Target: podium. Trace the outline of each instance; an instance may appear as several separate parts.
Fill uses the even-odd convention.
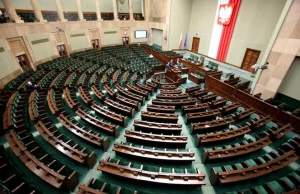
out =
[[[186,78],[182,78],[182,73],[181,69],[177,68],[171,68],[173,69],[168,69],[166,73],[166,78],[167,82],[173,83],[180,82],[181,84],[186,83]]]

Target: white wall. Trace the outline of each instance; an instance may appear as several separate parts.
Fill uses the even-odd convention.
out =
[[[142,12],[143,8],[143,1],[145,0],[132,0],[133,6],[133,13],[144,13]]]
[[[193,0],[173,0],[171,3],[170,23],[168,41],[168,50],[176,49],[180,48],[178,47],[181,31],[182,33],[183,38],[183,42],[184,44],[186,34],[189,30],[189,23],[191,16],[191,12],[192,8]],[[188,40],[192,38],[191,36],[188,36]],[[191,44],[190,46],[189,44],[187,48],[190,48]]]
[[[233,64],[240,67],[247,47],[252,49],[261,50],[261,53],[258,62],[259,64],[261,59],[265,53],[265,50],[269,42],[279,18],[285,4],[287,0],[250,0],[252,1],[243,0],[241,4],[239,12],[234,30],[227,57],[226,62]]]
[[[296,57],[294,61],[284,79],[279,89],[279,93],[281,93],[292,98],[296,99],[300,101],[300,95],[299,84],[300,66],[300,57]]]
[[[75,51],[84,49],[91,48],[91,43],[87,30],[73,30],[75,31],[71,31],[67,32],[68,36],[68,39],[70,43],[71,51]],[[84,34],[84,36],[71,37],[72,35],[76,35],[74,34]]]
[[[217,8],[218,0],[193,0],[191,15],[191,17],[189,25],[189,38],[188,45],[189,45],[188,49],[191,49],[192,42],[192,38],[198,33],[198,37],[200,37],[200,42],[198,52],[205,55],[208,55],[209,46],[213,27],[213,23],[214,21]],[[179,41],[179,37],[178,39],[177,43]],[[178,14],[180,15],[180,11]]]
[[[81,0],[82,10],[84,12],[96,12],[96,7],[94,1],[95,0]]]
[[[156,44],[162,46],[163,44],[163,30],[156,29],[152,29],[152,34],[153,44]]]
[[[100,11],[103,12],[113,12],[113,0],[99,0],[100,2]]]
[[[12,0],[12,5],[13,5],[15,9],[20,9],[33,10],[30,0]]]
[[[41,10],[57,11],[55,10],[57,10],[56,7],[55,1],[43,0],[38,0],[39,5]]]
[[[127,0],[125,0],[123,4],[121,4],[119,0],[117,0],[117,3],[118,13],[129,13],[129,1]]]
[[[101,39],[102,45],[108,46],[106,45],[112,45],[121,44],[121,40],[120,33],[118,28],[105,28],[103,29],[102,30],[102,41]],[[117,32],[115,33],[105,33],[107,32]]]
[[[76,0],[62,0],[61,2],[63,11],[70,12],[77,12]]]
[[[56,47],[53,43],[52,38],[51,40],[50,34],[45,33],[43,34],[39,34],[27,35],[26,37],[28,41],[36,61],[43,60],[41,59],[46,59],[52,57],[59,54],[57,53],[56,49],[55,51]],[[42,40],[43,39],[48,39],[48,42],[45,42],[37,44],[32,44],[32,41]]]
[[[3,48],[4,50],[4,52],[0,52],[0,79],[1,79],[6,76],[10,74],[19,69],[20,69],[20,67],[16,65],[16,63],[13,58],[13,57],[8,51],[8,47],[4,40],[0,40],[0,48]]]

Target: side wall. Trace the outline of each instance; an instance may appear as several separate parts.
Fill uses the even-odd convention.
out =
[[[103,12],[113,12],[113,4],[112,0],[99,0],[100,2],[100,11]]]
[[[153,44],[155,44],[161,46],[163,45],[163,40],[164,42],[163,37],[163,31],[158,29],[152,29],[152,34]]]
[[[53,40],[49,33],[42,33],[44,34],[39,34],[27,35],[26,37],[30,46],[31,50],[32,50],[35,61],[39,61],[45,59],[57,56],[58,54],[57,50],[54,44],[53,45]]]
[[[168,43],[168,50],[177,49],[179,48],[178,45],[181,32],[183,37],[183,42],[185,41],[185,37],[188,32],[189,28],[189,23],[191,16],[191,12],[192,8],[193,0],[172,0],[171,4],[170,23],[168,39],[169,39]],[[188,35],[188,39],[190,39],[192,35]],[[191,48],[189,44],[187,48]]]
[[[295,88],[299,88],[299,84],[300,66],[300,57],[296,57],[291,66],[287,74],[280,87],[278,91],[279,92],[285,95],[298,100],[300,101],[300,90]]]
[[[72,30],[67,32],[67,36],[70,44],[70,48],[71,52],[79,51],[82,50],[86,49],[91,48],[91,43],[90,38],[88,34],[87,30]]]
[[[218,2],[217,0],[193,0],[191,15],[189,26],[189,34],[188,49],[191,49],[192,41],[192,37],[196,36],[197,33],[199,38],[200,36],[200,42],[198,52],[205,55],[208,55],[209,45],[210,43],[213,26],[214,21],[217,8]],[[178,14],[180,15],[180,11]]]
[[[15,58],[14,60],[12,53],[11,55],[10,49],[7,44],[5,40],[2,40],[0,39],[0,75],[0,79],[1,79],[10,74],[16,71],[21,69],[20,66],[17,65],[16,60]]]
[[[102,29],[102,45],[112,45],[121,44],[121,39],[119,35],[120,33],[118,28],[104,28],[106,29]]]
[[[259,64],[264,54],[280,16],[286,2],[286,0],[254,0],[248,1],[242,0],[241,6],[239,12],[231,42],[226,60],[226,62],[233,64],[240,67],[241,65],[247,48],[255,49],[261,51],[258,61]]]

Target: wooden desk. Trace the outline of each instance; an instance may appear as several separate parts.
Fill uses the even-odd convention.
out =
[[[125,135],[126,139],[128,139],[133,142],[145,144],[150,145],[159,145],[165,147],[171,147],[173,146],[177,148],[180,147],[184,147],[186,146],[188,137],[187,136],[177,135],[166,135],[160,134],[146,133],[139,131],[135,131],[127,129],[126,131],[125,129]]]
[[[187,79],[185,78],[187,77],[182,77],[182,74],[187,72],[187,71],[186,67],[184,72],[183,69],[175,68],[171,68],[173,69],[169,69],[166,74],[166,78],[167,82],[176,83],[176,82],[180,82],[181,84],[185,84]]]
[[[195,63],[192,62],[184,59],[180,59],[180,63],[182,63],[188,68],[190,72],[198,72],[205,76],[211,72],[211,69],[207,68],[202,65]]]
[[[166,64],[172,60],[175,62],[177,61],[177,59],[183,58],[183,56],[179,56],[171,57],[164,55],[161,53],[150,48],[146,46],[142,46],[142,48],[146,51],[151,54],[161,62],[161,63]]]
[[[188,74],[188,79],[193,82],[199,85],[201,84],[199,83],[204,83],[204,78],[200,78],[197,76],[191,73]]]

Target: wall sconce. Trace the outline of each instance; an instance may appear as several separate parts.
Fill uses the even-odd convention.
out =
[[[165,35],[164,40],[167,40],[167,36],[166,37]]]

